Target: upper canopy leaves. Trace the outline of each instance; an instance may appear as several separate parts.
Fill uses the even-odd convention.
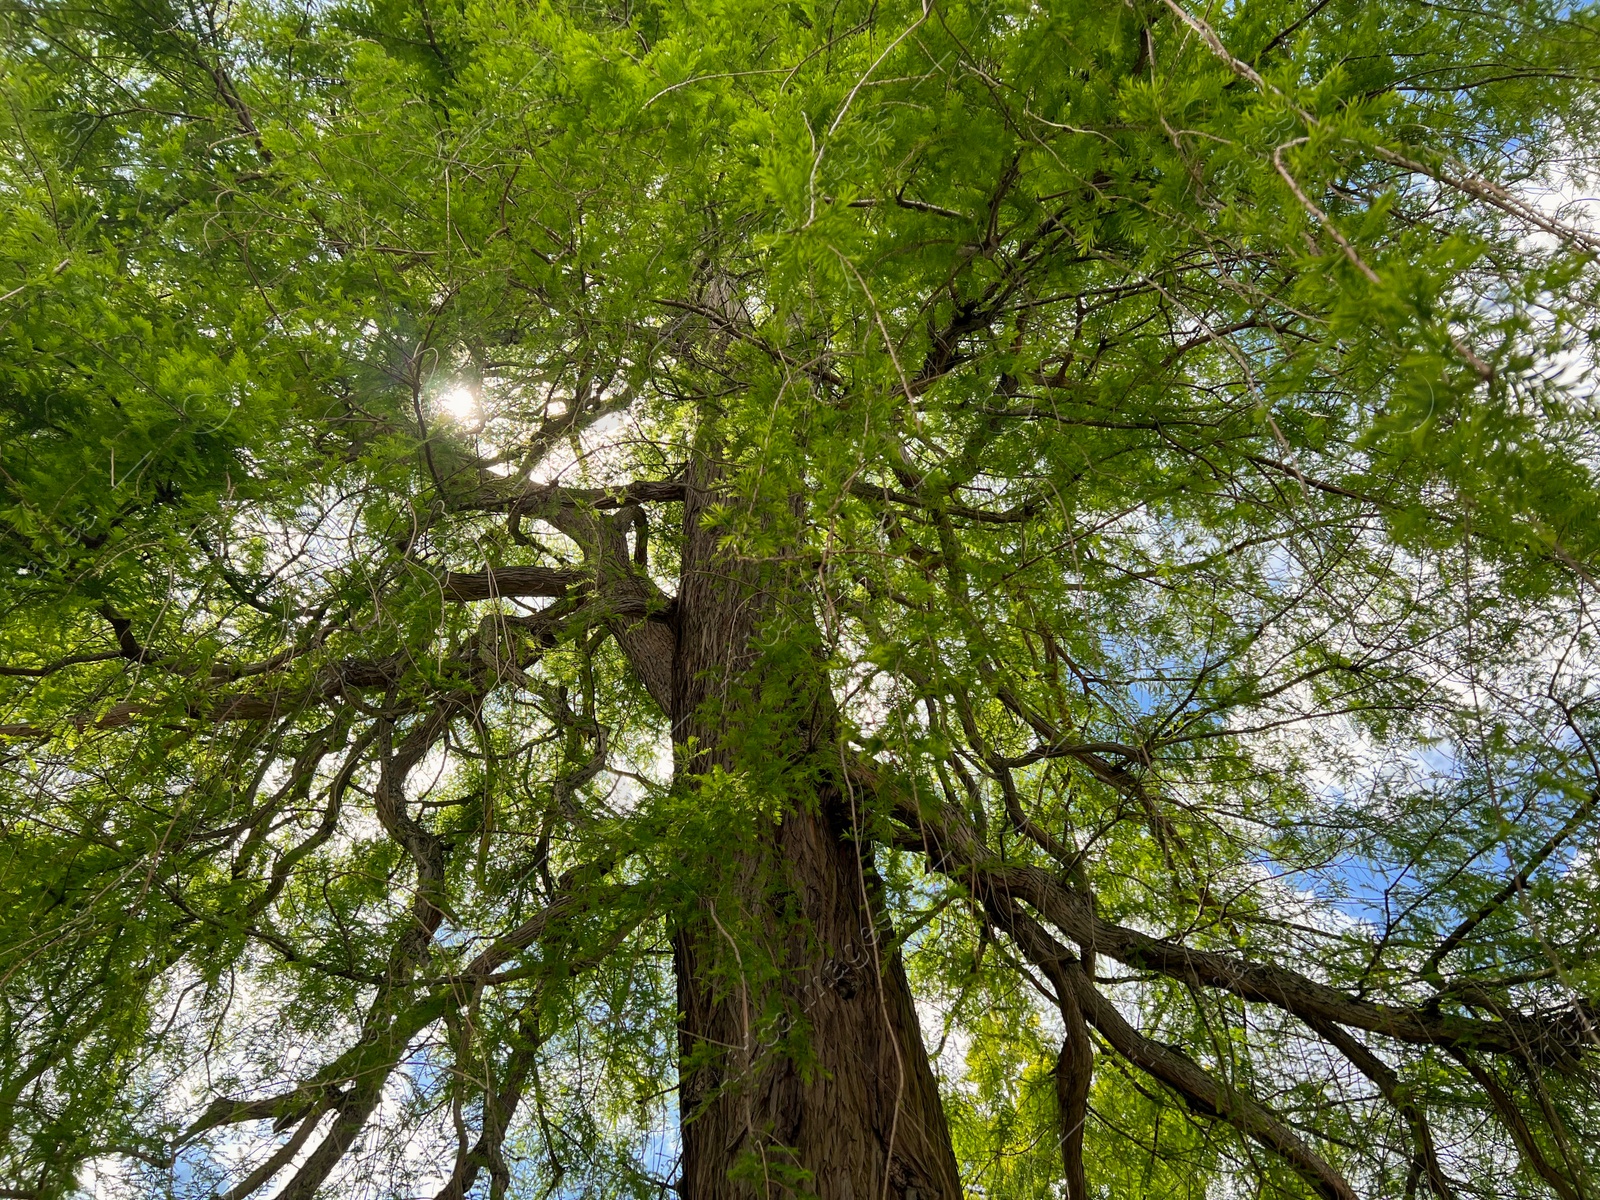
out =
[[[1564,3],[1055,3],[527,4],[182,5],[6,3],[0,253],[0,559],[6,744],[0,795],[0,1161],[14,1194],[49,1196],[146,1168],[175,1190],[337,1187],[342,1160],[418,1184],[653,1194],[668,1170],[650,1136],[677,1064],[663,930],[779,804],[749,778],[675,791],[664,746],[686,471],[716,464],[718,496],[706,515],[727,553],[787,570],[797,608],[763,630],[769,661],[829,671],[839,712],[838,779],[858,788],[919,997],[946,1022],[939,1061],[967,1183],[1000,1195],[1051,1195],[1060,1139],[1047,1059],[1079,1008],[1098,1034],[1088,1173],[1117,1195],[1260,1184],[1290,1194],[1493,1192],[1514,1154],[1527,1193],[1593,1194],[1595,973],[1593,591],[1600,549],[1592,363],[1599,236],[1560,200],[1593,178],[1596,14]]]

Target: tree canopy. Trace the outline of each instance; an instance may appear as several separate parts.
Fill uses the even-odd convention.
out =
[[[0,23],[0,1196],[767,1197],[1600,1197],[1600,708],[1596,575],[1600,575],[1599,226],[1581,202],[1600,158],[1600,12],[1562,0],[1051,0],[328,0],[2,0]]]

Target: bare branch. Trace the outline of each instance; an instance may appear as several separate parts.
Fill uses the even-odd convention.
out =
[[[1264,1105],[1247,1094],[1219,1080],[1181,1052],[1143,1036],[1126,1021],[1113,1003],[1094,987],[1074,955],[1050,936],[1010,898],[992,893],[982,897],[990,918],[1013,938],[1026,956],[1044,971],[1059,996],[1070,995],[1083,1014],[1119,1055],[1178,1093],[1196,1111],[1225,1121],[1282,1158],[1326,1200],[1356,1200],[1356,1194],[1347,1181]]]
[[[469,573],[445,572],[440,585],[446,598],[453,601],[466,602],[513,596],[563,597],[585,580],[584,573],[576,570],[530,566],[506,566]]]
[[[1581,1026],[1556,1014],[1530,1015],[1507,1011],[1500,1020],[1487,1020],[1418,1007],[1380,1003],[1347,994],[1280,965],[1261,963],[1159,939],[1097,917],[1086,898],[1071,892],[1045,870],[1001,861],[979,840],[961,815],[923,795],[921,804],[889,782],[883,769],[857,763],[855,773],[863,786],[876,789],[894,804],[896,817],[909,831],[901,844],[925,851],[932,867],[957,878],[975,890],[1025,901],[1074,943],[1087,946],[1129,966],[1229,992],[1248,1001],[1269,1004],[1309,1021],[1320,1020],[1377,1033],[1409,1044],[1462,1047],[1575,1069],[1591,1048],[1582,1036]]]

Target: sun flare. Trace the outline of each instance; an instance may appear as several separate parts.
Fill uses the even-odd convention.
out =
[[[442,414],[451,421],[464,425],[478,422],[482,418],[477,397],[471,389],[464,385],[459,385],[443,393],[438,401]]]

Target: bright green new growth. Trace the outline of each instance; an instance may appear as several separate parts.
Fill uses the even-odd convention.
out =
[[[987,1197],[1600,1196],[1600,696],[1595,687],[1600,518],[1593,364],[1600,238],[1577,196],[1595,185],[1600,13],[1571,4],[1328,0],[928,3],[539,5],[527,0],[196,5],[1,2],[0,90],[0,1195],[661,1197],[678,1178],[679,1122],[752,1101],[773,1071],[824,1097],[844,1084],[816,1035],[822,1003],[879,1003],[902,955],[964,1190]],[[857,858],[865,929],[844,946],[815,924],[774,838],[810,815]],[[850,1195],[769,1121],[754,1120],[708,1171],[725,1196]],[[744,1022],[732,1051],[686,1017],[688,993]],[[917,1195],[893,1166],[911,1135],[889,1114],[882,1195]],[[737,596],[718,617],[684,582],[728,578]],[[751,632],[695,659],[691,629]]]

